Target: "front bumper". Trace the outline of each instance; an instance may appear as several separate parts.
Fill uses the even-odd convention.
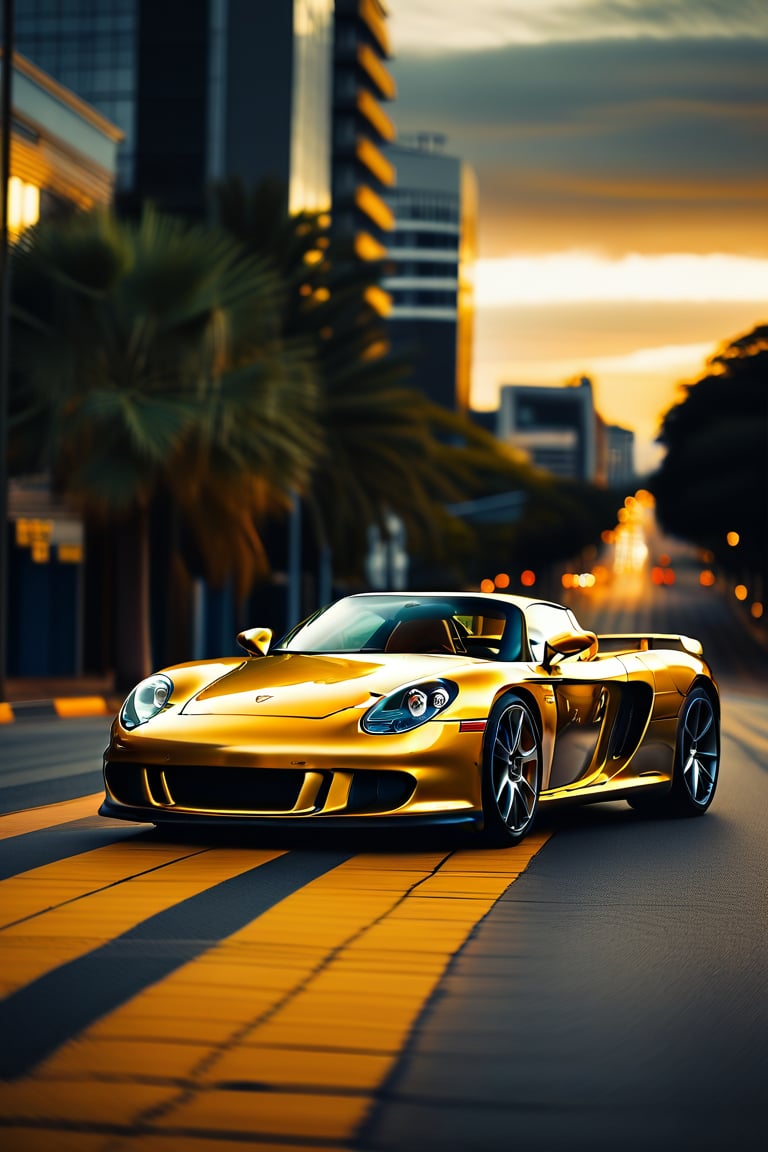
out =
[[[116,803],[107,796],[98,810],[98,814],[105,817],[141,823],[168,824],[214,828],[224,826],[238,828],[253,828],[297,830],[319,829],[340,830],[366,829],[401,830],[427,828],[465,828],[479,830],[483,827],[483,813],[465,811],[422,814],[396,813],[381,816],[321,815],[309,819],[305,816],[276,816],[191,813],[183,810],[134,807]]]
[[[347,712],[321,720],[272,720],[255,724],[251,718],[173,717],[163,723],[156,720],[129,733],[116,728],[103,762],[106,798],[100,810],[102,815],[138,821],[207,823],[232,822],[305,826],[307,822],[342,827],[398,823],[477,826],[482,822],[481,763],[482,733],[460,731],[458,722],[430,722],[408,733],[375,737],[359,729],[359,714]]]

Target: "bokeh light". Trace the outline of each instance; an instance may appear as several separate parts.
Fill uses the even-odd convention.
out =
[[[495,589],[494,581],[490,579],[486,578],[481,581],[480,586],[480,591],[486,593],[492,593]]]
[[[734,531],[729,531],[726,535],[727,542],[731,547],[735,547],[739,544],[740,540],[740,536],[738,532]]]
[[[531,587],[535,584],[536,578],[535,574],[531,569],[526,569],[521,573],[520,582],[524,587]]]
[[[736,598],[740,601],[745,601],[748,596],[748,590],[746,586],[742,584],[737,584],[734,589],[734,594]]]
[[[495,578],[495,587],[499,589],[504,589],[509,587],[510,583],[510,576],[506,573],[498,573]]]

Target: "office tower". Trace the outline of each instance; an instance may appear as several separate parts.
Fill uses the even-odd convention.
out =
[[[389,274],[383,283],[393,302],[389,325],[394,347],[408,354],[414,362],[413,381],[427,396],[449,408],[469,409],[473,315],[472,270],[475,254],[476,194],[473,172],[457,158],[443,153],[444,137],[426,133],[390,148],[387,153],[397,168],[397,185],[386,196],[395,216],[395,229],[389,240]]]
[[[292,210],[330,207],[331,91],[333,63],[333,0],[164,0],[16,0],[17,49],[96,107],[121,128],[125,137],[119,156],[118,189],[123,206],[135,208],[147,199],[166,210],[199,217],[206,212],[208,189],[213,182],[236,176],[250,186],[268,175],[284,183]]]
[[[395,221],[392,212],[383,195],[395,183],[395,169],[381,148],[395,139],[395,129],[381,102],[393,100],[396,93],[395,84],[384,63],[390,52],[385,10],[378,0],[336,0],[335,17],[333,105],[333,227],[336,237],[345,241],[363,260],[379,260],[386,256],[388,235]]]

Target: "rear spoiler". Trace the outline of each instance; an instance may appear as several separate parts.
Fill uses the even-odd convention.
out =
[[[632,633],[626,634],[598,634],[599,653],[610,652],[623,652],[671,649],[681,650],[698,657],[703,657],[703,645],[699,640],[682,634]]]

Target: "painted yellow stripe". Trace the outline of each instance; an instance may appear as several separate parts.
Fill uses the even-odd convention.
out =
[[[302,1148],[304,1141],[322,1141],[324,1147],[349,1145],[451,960],[475,927],[550,837],[540,832],[512,850],[358,856],[307,885],[210,950],[105,1017],[43,1063],[25,1082],[0,1089],[0,1114],[11,1120],[46,1125],[123,1123],[142,1126],[142,1149],[171,1147],[183,1135],[186,1148],[194,1132],[203,1147],[218,1148],[217,1140],[247,1140],[251,1148]],[[96,1097],[94,1083],[111,1089]]]
[[[66,718],[94,716],[99,715],[107,715],[109,711],[106,700],[102,697],[87,697],[55,698],[53,704],[57,716]]]
[[[0,840],[31,832],[43,830],[69,822],[97,815],[98,808],[103,798],[103,793],[99,793],[55,804],[20,811],[0,816]]]
[[[131,841],[108,846],[31,870],[0,883],[0,994],[4,996],[127,931],[144,920],[230,878],[285,854],[281,851],[206,849]]]

